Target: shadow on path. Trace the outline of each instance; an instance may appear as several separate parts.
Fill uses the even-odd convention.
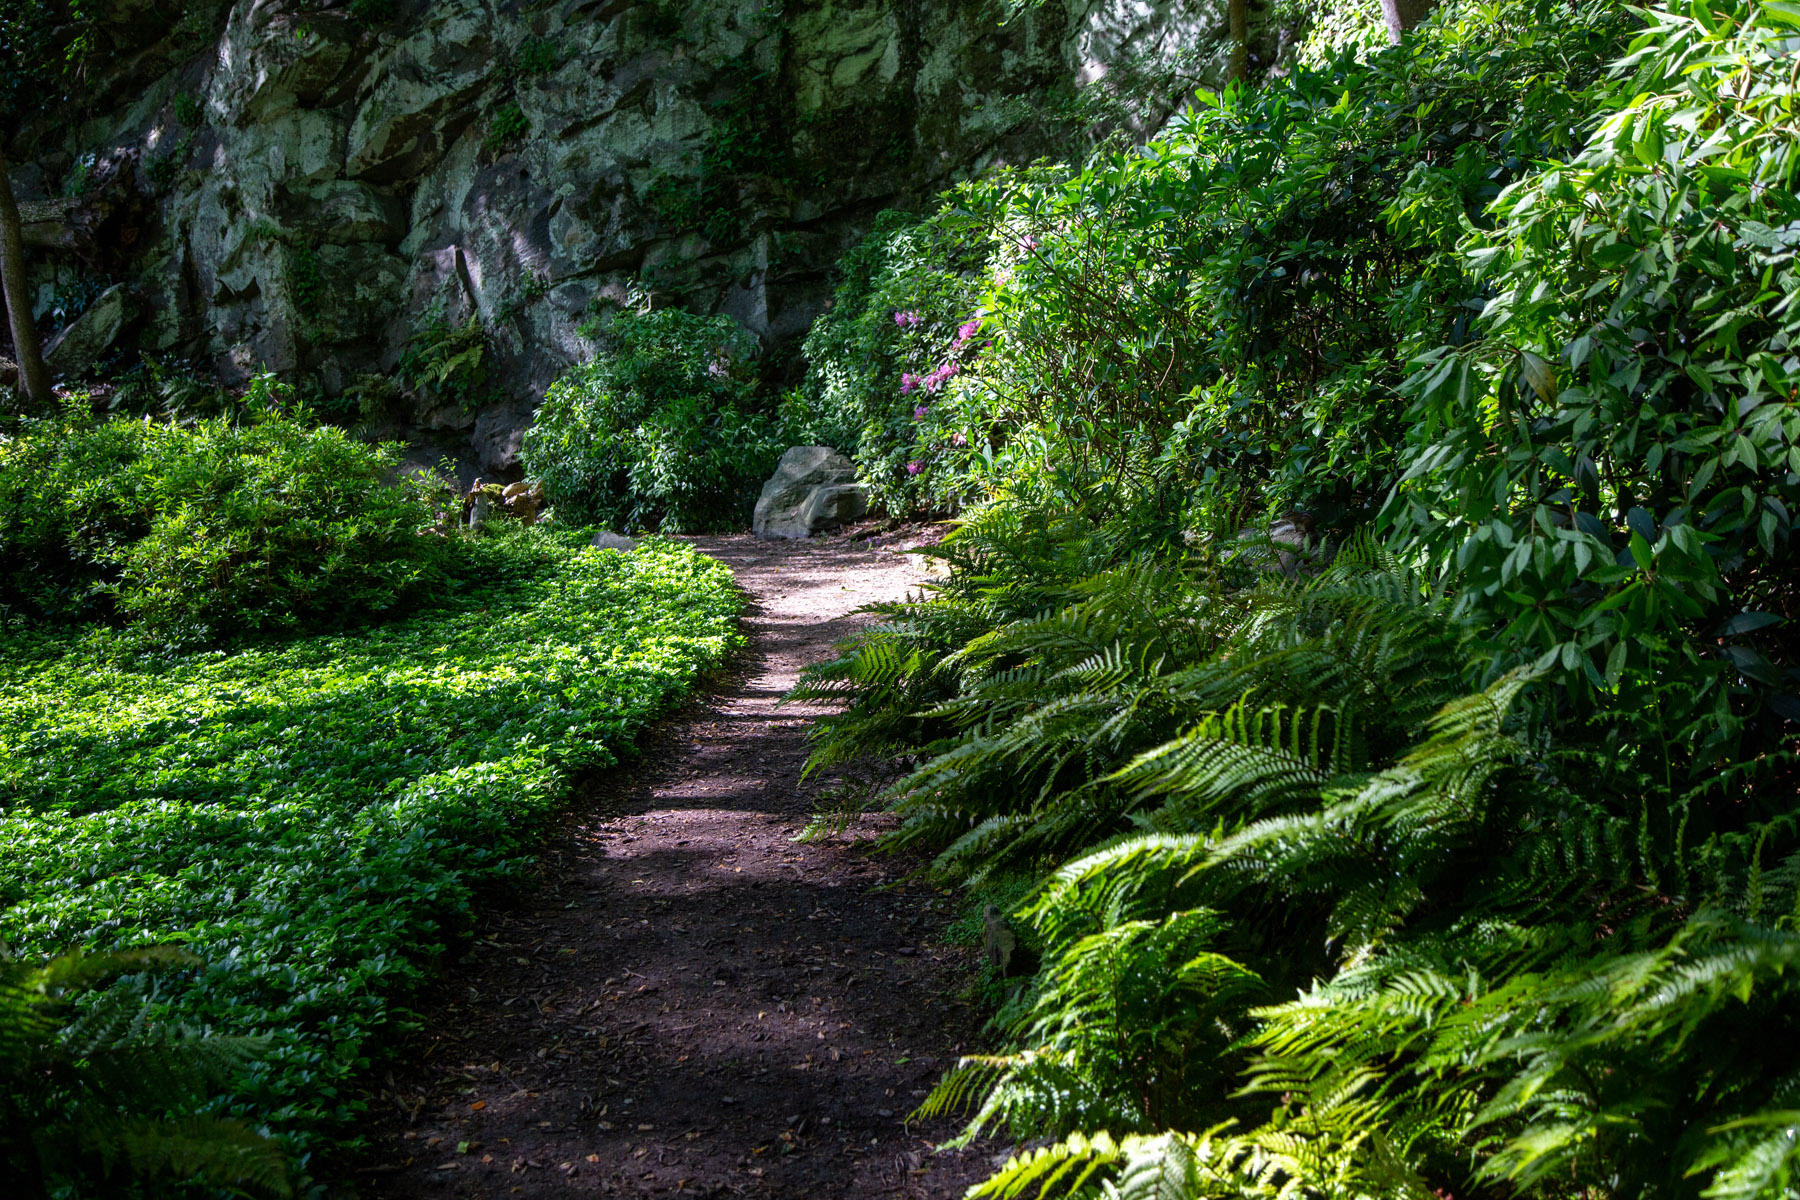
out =
[[[905,866],[841,842],[792,842],[831,780],[800,781],[813,707],[777,705],[805,664],[829,657],[834,642],[857,627],[857,606],[901,597],[919,578],[913,557],[840,539],[785,545],[736,536],[693,540],[733,569],[752,602],[745,621],[750,644],[731,680],[647,737],[640,762],[594,781],[576,819],[546,852],[543,885],[526,907],[488,914],[471,954],[451,968],[423,1009],[427,1032],[415,1038],[408,1068],[389,1077],[371,1135],[374,1161],[354,1175],[362,1195],[404,1197],[639,1195],[810,1197],[955,1197],[986,1173],[992,1151],[937,1156],[931,1149],[952,1127],[908,1128],[903,1120],[973,1035],[978,1020],[959,1000],[971,953],[931,944],[950,913],[950,900],[897,879]]]

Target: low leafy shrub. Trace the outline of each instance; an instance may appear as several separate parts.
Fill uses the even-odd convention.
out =
[[[697,670],[718,662],[734,641],[738,602],[727,569],[682,546],[646,540],[631,554],[592,550],[577,531],[517,530],[471,542],[479,584],[449,588],[435,609],[369,629],[244,648],[235,652],[150,653],[126,632],[0,624],[0,937],[22,954],[134,946],[178,937],[198,962],[161,979],[159,1016],[226,1034],[266,1037],[269,1048],[233,1086],[226,1107],[309,1148],[323,1135],[351,1145],[361,1101],[353,1083],[406,1023],[400,1004],[467,921],[474,887],[509,877],[528,860],[535,832],[580,772],[612,764],[644,722],[685,692]]]
[[[757,412],[752,365],[755,341],[728,317],[699,317],[678,310],[620,311],[604,331],[611,348],[569,371],[549,389],[521,448],[527,474],[541,481],[561,520],[599,523],[615,529],[690,532],[742,527],[746,522],[758,487],[772,470],[784,446],[772,418]]]
[[[40,616],[71,618],[118,615],[184,641],[341,625],[399,608],[444,581],[453,547],[429,529],[435,517],[426,483],[397,475],[398,448],[360,444],[333,427],[313,425],[303,412],[283,414],[271,407],[283,394],[266,383],[249,397],[248,419],[211,418],[184,425],[124,419],[92,420],[75,405],[56,417],[23,421],[0,439],[0,603]]]

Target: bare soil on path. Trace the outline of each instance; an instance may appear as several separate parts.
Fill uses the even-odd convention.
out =
[[[635,1195],[806,1197],[955,1197],[986,1173],[993,1150],[934,1154],[950,1125],[907,1125],[905,1118],[974,1035],[980,1018],[963,999],[975,951],[938,943],[956,902],[905,876],[915,864],[869,853],[866,837],[794,842],[833,779],[799,780],[817,707],[778,704],[805,665],[822,660],[860,623],[859,605],[902,597],[920,578],[918,560],[895,550],[910,534],[769,544],[744,535],[691,540],[732,568],[747,596],[747,649],[714,691],[649,733],[637,763],[596,778],[544,853],[540,883],[518,904],[485,915],[469,953],[451,966],[421,1007],[425,1025],[376,1099],[370,1162],[352,1174],[357,1193],[374,1198]],[[858,828],[864,835],[887,818],[869,817]]]

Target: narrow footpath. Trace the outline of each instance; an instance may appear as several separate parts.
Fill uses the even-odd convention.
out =
[[[760,1196],[828,1199],[875,1196],[954,1198],[989,1171],[994,1149],[939,1155],[932,1150],[954,1127],[904,1120],[962,1048],[974,1045],[980,1017],[960,998],[976,951],[938,943],[955,901],[903,876],[914,864],[868,853],[865,837],[793,842],[834,779],[800,779],[814,707],[778,704],[805,665],[830,657],[834,643],[858,626],[857,606],[902,597],[919,579],[916,557],[846,538],[771,544],[741,535],[692,540],[732,568],[748,597],[748,649],[717,689],[653,731],[637,764],[600,776],[545,853],[540,884],[509,909],[485,915],[471,953],[450,965],[423,1009],[425,1025],[376,1099],[370,1162],[351,1177],[360,1197],[480,1197],[600,1195]],[[888,819],[869,816],[858,829],[865,834]]]

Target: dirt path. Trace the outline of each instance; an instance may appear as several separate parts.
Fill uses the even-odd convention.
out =
[[[792,842],[831,780],[799,782],[811,710],[776,704],[806,664],[828,657],[833,643],[856,627],[855,607],[901,596],[918,578],[913,557],[843,539],[788,545],[735,536],[694,541],[733,568],[752,601],[745,620],[751,644],[733,677],[650,736],[640,763],[599,780],[578,817],[548,850],[542,887],[517,909],[489,915],[470,955],[445,973],[406,1071],[389,1078],[370,1137],[376,1157],[354,1177],[359,1194],[384,1197],[639,1195],[812,1197],[954,1197],[984,1174],[988,1154],[933,1155],[948,1126],[908,1127],[902,1122],[978,1024],[958,998],[973,952],[937,944],[952,902],[917,884],[893,885],[908,866],[837,841]]]

